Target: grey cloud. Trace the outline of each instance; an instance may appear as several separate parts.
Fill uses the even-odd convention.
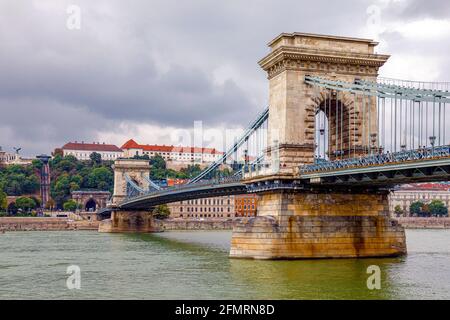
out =
[[[51,149],[69,140],[79,139],[94,140],[99,128],[113,132],[119,122],[156,124],[160,126],[191,127],[194,120],[203,120],[207,126],[220,125],[245,125],[267,103],[267,78],[256,62],[268,52],[266,44],[281,32],[307,32],[354,36],[360,36],[367,19],[366,9],[372,4],[373,0],[323,1],[293,1],[242,0],[219,1],[200,0],[196,1],[155,0],[151,1],[88,0],[38,1],[17,0],[1,2],[0,10],[0,145],[11,147],[10,137],[27,143],[34,152],[39,148]],[[67,15],[65,10],[70,3],[79,5],[82,11],[82,30],[70,31],[65,28]],[[231,66],[233,74],[231,79],[219,82],[214,80],[214,71],[223,66]],[[389,19],[397,19],[403,12],[400,7]],[[26,128],[19,130],[22,121],[26,121]],[[38,111],[46,116],[34,116]]]
[[[408,0],[401,12],[402,17],[407,19],[426,18],[449,19],[450,15],[450,1],[434,0],[426,0],[428,1],[420,0]]]

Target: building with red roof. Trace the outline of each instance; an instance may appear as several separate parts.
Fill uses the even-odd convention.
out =
[[[63,156],[70,155],[75,156],[79,160],[90,160],[90,156],[93,152],[100,153],[102,160],[110,160],[112,161],[123,156],[123,150],[116,146],[116,145],[97,142],[90,143],[80,142],[74,141],[76,142],[68,142],[61,148]]]
[[[180,146],[152,145],[145,145],[139,144],[134,140],[130,138],[121,148],[126,158],[131,158],[135,156],[143,156],[148,155],[150,158],[158,154],[163,157],[166,162],[172,167],[177,166],[185,166],[191,164],[209,164],[219,159],[224,153],[212,148],[184,147]]]

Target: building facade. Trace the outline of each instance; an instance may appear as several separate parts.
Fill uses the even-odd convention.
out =
[[[170,216],[171,218],[190,219],[209,219],[213,218],[219,219],[234,218],[235,214],[235,196],[226,196],[222,197],[217,197],[200,199],[184,201],[172,203],[168,205],[171,212]]]
[[[24,158],[20,156],[17,152],[13,154],[2,150],[2,147],[0,147],[0,165],[5,165],[3,166],[10,165],[30,165],[34,159],[30,158]]]
[[[108,160],[113,161],[123,156],[123,152],[120,148],[115,145],[96,142],[92,143],[78,142],[69,142],[61,148],[63,156],[71,155],[75,157],[79,160],[90,160],[90,156],[93,152],[100,153],[102,160]]]
[[[131,158],[135,156],[149,156],[150,158],[158,154],[164,158],[168,166],[185,166],[195,164],[208,164],[220,159],[223,154],[224,153],[212,148],[180,147],[160,145],[142,145],[130,138],[121,148],[123,151],[123,156],[126,158]]]
[[[0,145],[0,164],[7,164],[15,160],[15,155],[2,150],[2,148]]]
[[[427,204],[433,200],[439,200],[443,202],[447,208],[449,208],[450,202],[450,185],[437,183],[424,183],[422,184],[409,184],[401,187],[392,192],[389,197],[389,208],[391,216],[396,216],[395,210],[396,206],[400,207],[403,213],[402,216],[410,216],[410,205],[414,202],[420,201]]]
[[[80,208],[78,213],[83,219],[88,220],[97,220],[97,216],[96,214],[98,210],[106,207],[107,203],[111,196],[111,193],[107,191],[87,190],[82,190],[80,191],[75,191],[71,192],[72,199],[77,202]]]
[[[257,210],[257,195],[255,194],[247,194],[243,195],[236,195],[235,198],[235,207],[236,217],[252,217],[256,216]]]

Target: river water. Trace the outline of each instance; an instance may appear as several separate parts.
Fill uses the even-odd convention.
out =
[[[450,299],[450,230],[407,230],[408,253],[407,257],[383,259],[351,259],[284,261],[260,261],[228,259],[231,231],[170,232],[155,234],[104,234],[90,231],[58,232],[13,232],[0,234],[0,299],[228,299]],[[375,264],[381,268],[381,290],[371,290],[367,289],[367,267]],[[67,267],[71,265],[79,266],[81,290],[69,290],[66,285]]]

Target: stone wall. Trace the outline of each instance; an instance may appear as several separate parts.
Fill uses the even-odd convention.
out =
[[[72,227],[68,223],[68,218],[47,218],[41,217],[37,218],[29,217],[0,217],[0,230],[9,231],[47,231],[70,230]]]
[[[202,220],[204,221],[198,220],[177,220],[169,219],[167,220],[155,220],[155,224],[161,231],[168,230],[166,231],[175,230],[232,230],[234,222],[232,219],[226,220]]]
[[[0,217],[0,231],[54,231],[77,230],[97,230],[99,223],[96,221],[74,221],[67,218],[39,217]]]
[[[113,211],[110,219],[103,220],[100,222],[98,231],[106,233],[141,233],[156,232],[160,230],[154,225],[154,220],[152,217],[151,213],[142,211]]]
[[[450,218],[437,218],[431,217],[427,218],[415,217],[401,217],[399,218],[393,218],[396,220],[405,228],[414,229],[450,229]]]

